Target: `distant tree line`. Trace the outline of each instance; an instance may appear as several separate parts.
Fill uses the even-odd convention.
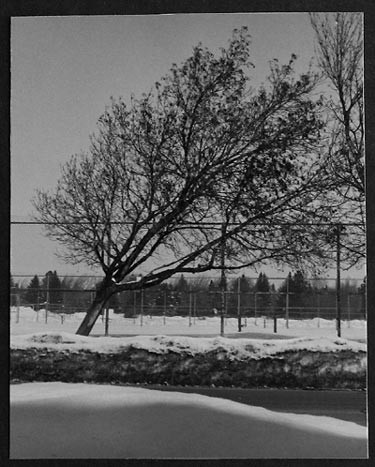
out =
[[[227,281],[225,285],[225,307],[227,315],[233,315],[239,312],[246,315],[256,309],[261,314],[273,311],[280,314],[288,306],[298,312],[311,309],[317,303],[321,303],[324,316],[324,308],[335,308],[335,285],[323,279],[309,281],[300,270],[288,275],[277,289],[265,273],[261,272],[255,281],[244,275]],[[214,315],[221,312],[222,286],[220,278],[215,280],[204,276],[187,278],[182,274],[177,280],[166,282],[144,290],[125,291],[112,296],[108,304],[109,308],[128,317],[136,315],[142,312],[152,315]],[[20,305],[32,306],[36,311],[47,306],[50,311],[69,313],[84,311],[92,301],[96,288],[100,287],[100,280],[90,284],[87,278],[66,276],[61,279],[55,271],[50,271],[41,278],[36,274],[25,287],[20,287],[11,276],[11,306]],[[356,312],[365,315],[365,279],[359,286],[348,279],[341,284],[341,297],[344,307],[348,304],[351,295],[359,295],[355,302]],[[319,294],[320,302],[316,301]]]
[[[91,300],[90,292],[87,291],[87,287],[83,278],[67,276],[61,279],[56,271],[48,271],[41,279],[38,275],[34,275],[26,287],[21,286],[15,282],[11,276],[11,305],[16,305],[16,297],[20,305],[31,305],[37,311],[47,306],[52,311],[69,313],[74,312],[86,307],[90,304]]]

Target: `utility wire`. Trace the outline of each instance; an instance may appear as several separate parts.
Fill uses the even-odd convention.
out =
[[[329,226],[333,227],[339,224],[342,226],[361,226],[363,223],[339,222],[303,222],[295,223],[291,222],[279,223],[262,223],[258,222],[250,225],[253,226],[283,227],[288,226]],[[91,223],[87,221],[76,221],[54,222],[26,221],[11,221],[10,225],[90,225]],[[181,226],[197,228],[203,227],[222,226],[223,222],[204,222],[200,223],[187,222],[180,224]],[[109,222],[97,222],[96,225],[133,225],[133,222],[125,221],[113,221]],[[225,225],[231,226],[242,225],[244,222],[229,222]],[[153,225],[153,223],[146,223],[143,225]]]

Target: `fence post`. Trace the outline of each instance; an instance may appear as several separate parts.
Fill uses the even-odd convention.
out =
[[[348,324],[348,328],[350,328],[351,312],[350,294],[351,293],[348,293],[347,302],[347,316]]]
[[[137,291],[135,289],[133,292],[133,324],[135,324],[136,320],[136,295]]]
[[[18,292],[16,295],[16,323],[19,323],[20,319],[20,297]]]
[[[237,302],[238,320],[238,332],[240,332],[242,331],[241,314],[241,305],[240,301],[241,285],[241,278],[238,279],[237,296]]]
[[[189,296],[189,311],[188,315],[189,319],[189,327],[191,327],[192,323],[192,319],[191,321],[192,315],[192,290],[191,285],[188,292]]]
[[[107,259],[108,265],[109,267],[111,255],[110,257],[111,247],[111,223],[110,220],[108,224],[107,237],[107,243],[108,241],[107,250]],[[109,300],[105,309],[105,336],[108,336],[109,326]]]
[[[340,274],[341,274],[340,256],[341,252],[340,250],[341,246],[340,240],[342,225],[337,223],[336,228],[336,263],[337,268],[336,289],[336,310],[337,332],[337,336],[341,338],[341,278]]]
[[[109,303],[105,308],[105,336],[108,336],[109,328]]]
[[[225,306],[224,311],[225,309],[224,318],[225,326],[227,326],[228,322],[228,294],[231,293],[226,290],[225,291]]]
[[[275,296],[274,292],[271,292],[271,302],[272,310],[274,325],[274,333],[277,333],[277,308],[275,302]]]
[[[37,321],[39,321],[39,317],[40,301],[40,292],[38,289],[37,294]]]
[[[167,292],[165,289],[164,294],[164,301],[163,318],[163,323],[165,326],[166,322],[166,317],[167,301]]]
[[[285,311],[286,317],[285,315],[286,323],[286,327],[288,330],[289,326],[289,276],[290,278],[289,274],[288,274],[286,282],[286,307]]]
[[[198,293],[194,292],[193,297],[193,324],[196,324],[196,313],[197,315],[196,311],[198,310],[196,310],[197,304],[197,294]]]
[[[318,291],[317,294],[317,314],[318,316],[317,327],[320,328],[320,291]]]
[[[46,301],[45,312],[45,324],[49,323],[48,322],[48,311],[50,299],[50,275],[53,273],[50,271],[48,271],[46,275],[47,283]]]
[[[225,288],[226,290],[225,283],[225,237],[226,229],[224,221],[222,225],[222,230],[221,235],[222,233],[221,250],[221,302],[220,325],[220,335],[223,336],[224,334],[224,326],[225,304]]]
[[[141,288],[141,299],[140,316],[140,325],[142,328],[143,324],[143,320],[144,304],[144,290],[145,289]]]
[[[120,307],[123,303],[123,318],[127,318],[126,317],[127,306],[125,304],[126,302],[121,300],[121,298],[120,299]],[[119,296],[120,298],[121,296],[121,293],[117,295]]]
[[[254,324],[257,325],[257,292],[254,292],[254,318],[255,316]]]

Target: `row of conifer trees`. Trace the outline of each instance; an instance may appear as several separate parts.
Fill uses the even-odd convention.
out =
[[[296,311],[312,311],[319,307],[324,311],[329,309],[333,312],[335,305],[335,285],[324,280],[314,281],[307,280],[301,270],[288,275],[277,289],[265,273],[261,272],[255,280],[243,275],[228,280],[224,286],[226,313],[230,315],[240,312],[246,315],[252,315],[254,311],[263,314],[274,312],[283,312],[287,306]],[[219,279],[200,277],[187,278],[182,275],[174,281],[166,282],[143,291],[130,291],[115,295],[110,300],[108,306],[116,312],[131,316],[142,312],[146,314],[159,315],[163,314],[184,315],[192,314],[199,315],[215,314],[221,309],[222,297],[222,285]],[[95,287],[99,285],[98,278],[90,278],[66,276],[61,279],[56,271],[50,271],[41,278],[36,274],[28,284],[18,283],[11,277],[11,305],[17,304],[31,306],[36,310],[48,307],[50,311],[69,313],[86,310],[93,298]],[[354,313],[365,314],[365,281],[361,284],[351,282],[348,280],[341,285],[342,304],[349,307],[351,302]]]

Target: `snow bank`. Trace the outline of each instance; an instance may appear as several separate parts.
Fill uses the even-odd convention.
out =
[[[316,338],[301,337],[301,338],[273,340],[263,339],[234,339],[222,337],[212,337],[207,338],[183,336],[165,336],[161,335],[155,336],[117,337],[86,337],[64,332],[44,332],[25,335],[11,336],[11,348],[17,349],[36,348],[47,348],[55,350],[66,350],[73,351],[84,350],[103,353],[114,353],[132,347],[154,353],[166,353],[170,352],[194,355],[201,353],[220,351],[224,352],[231,360],[240,360],[248,358],[256,359],[270,357],[287,352],[297,352],[307,350],[311,352],[336,352],[346,350],[353,352],[366,352],[367,348],[366,344],[339,338],[320,337]]]
[[[10,455],[11,459],[61,458],[365,458],[367,454],[367,429],[357,424],[327,417],[300,414],[280,413],[227,400],[199,395],[157,391],[148,389],[99,385],[52,383],[30,383],[10,386]]]
[[[250,387],[298,387],[364,389],[366,385],[367,353],[365,344],[338,338],[300,338],[277,340],[185,337],[181,336],[143,336],[111,338],[78,336],[74,334],[50,332],[11,337],[11,380],[30,381],[104,382],[124,383],[177,384],[188,385]]]

